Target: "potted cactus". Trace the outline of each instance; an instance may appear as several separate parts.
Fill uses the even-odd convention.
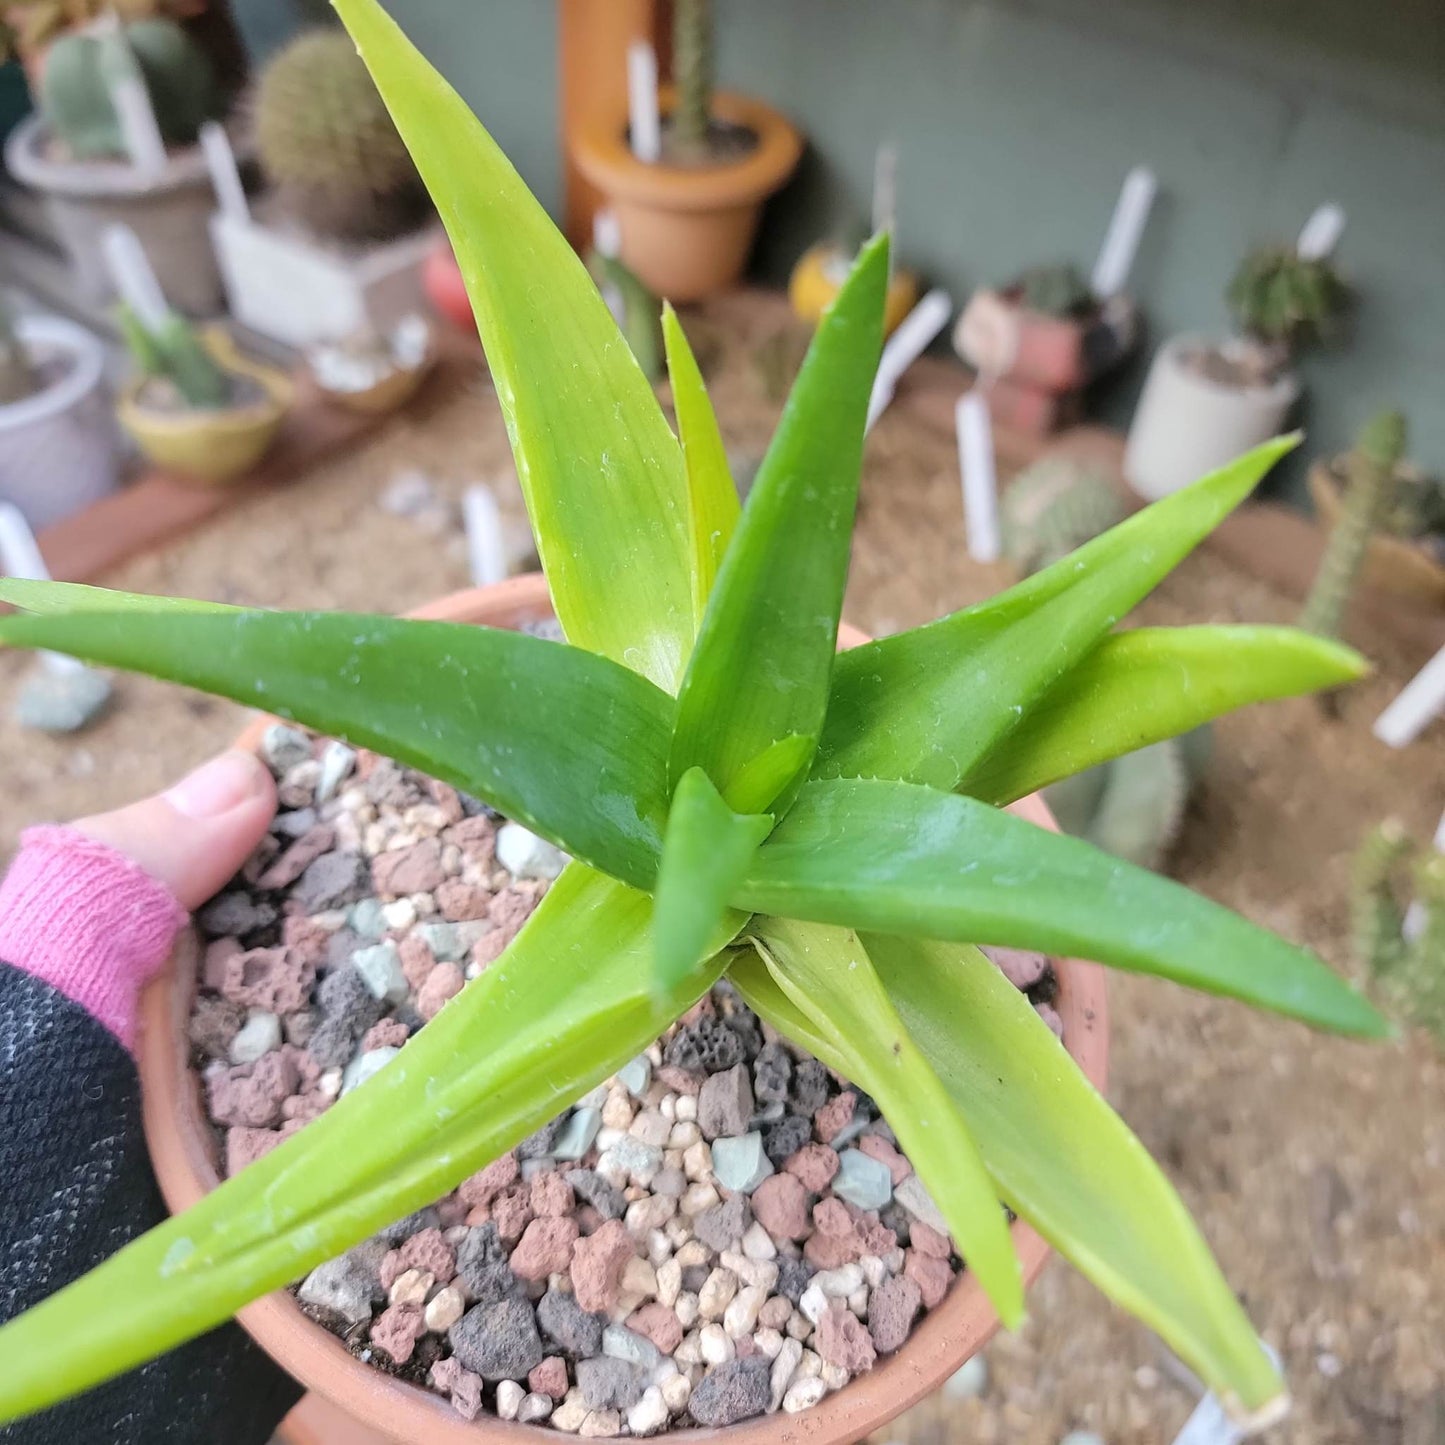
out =
[[[295,347],[347,341],[356,335],[388,331],[408,314],[424,308],[422,265],[437,241],[427,198],[413,164],[365,68],[343,32],[328,27],[301,33],[269,63],[260,80],[253,108],[257,155],[270,191],[248,209],[216,213],[212,232],[233,316],[260,333]]]
[[[713,20],[710,0],[677,0],[673,7],[673,87],[662,92],[663,121],[660,158],[642,161],[631,150],[625,116],[598,116],[576,140],[573,159],[585,176],[605,195],[621,224],[621,259],[655,292],[676,302],[693,301],[733,284],[742,272],[755,235],[763,202],[786,182],[801,156],[801,137],[783,115],[763,102],[713,88]]]
[[[452,1415],[414,1367],[382,1373],[304,1317],[282,1288],[470,1179],[472,1213],[421,1242],[441,1271],[446,1249],[465,1250],[475,1271],[427,1324],[437,1274],[418,1267],[389,1281],[394,1298],[360,1355],[411,1362],[410,1344],[430,1330],[431,1381],[468,1412],[521,1416],[520,1374],[547,1363],[556,1421],[589,1436],[620,1432],[619,1410],[649,1406],[636,1431],[759,1417],[735,1438],[788,1440],[801,1430],[822,1445],[859,1440],[956,1367],[999,1322],[1014,1322],[1043,1246],[1012,1209],[1165,1337],[1248,1426],[1279,1418],[1284,1383],[1170,1188],[1088,1080],[1103,1078],[1099,974],[1065,965],[1064,1041],[974,943],[1080,954],[1209,989],[1344,1033],[1379,1035],[1380,1017],[1317,959],[1186,890],[1039,827],[1037,787],[1245,704],[1357,677],[1361,660],[1335,643],[1276,628],[1111,629],[1252,487],[1291,442],[1266,445],[991,602],[834,658],[887,278],[887,237],[870,244],[817,334],[745,508],[740,511],[709,400],[676,315],[665,318],[678,439],[581,263],[478,122],[373,0],[337,2],[438,202],[470,287],[566,646],[534,634],[548,600],[540,579],[519,579],[438,609],[448,622],[241,609],[4,580],[0,642],[50,648],[208,688],[392,755],[438,780],[410,825],[439,820],[475,847],[496,826],[484,804],[524,826],[495,836],[496,861],[529,878],[557,875],[529,921],[494,938],[468,983],[457,966],[429,1021],[414,1033],[398,1017],[312,1120],[241,1140],[251,1161],[204,1197],[209,1166],[186,1132],[186,954],[147,1005],[154,1157],[186,1211],[0,1331],[0,1423],[42,1409],[241,1312],[276,1357],[401,1442],[504,1438]],[[735,1123],[714,1127],[711,1168],[736,1205],[715,1246],[761,1280],[727,1321],[751,1331],[786,1262],[800,1297],[771,1314],[830,1356],[770,1422],[775,1361],[714,1329],[715,1360],[684,1339],[666,1361],[631,1313],[661,1279],[636,1239],[684,1274],[665,1228],[623,1218],[667,1156],[635,1132],[574,1129],[570,1156],[596,1160],[587,1224],[547,1213],[525,1287],[503,1258],[499,1178],[554,1176],[564,1109],[643,1053],[685,1013],[693,1031],[667,1068],[731,1071],[710,1102]],[[829,1098],[828,1066],[864,1088],[892,1126],[872,1144],[896,1168],[911,1156],[914,1274],[937,1288],[935,1314],[911,1334],[922,1287],[892,1289],[892,1357],[870,1372],[858,1314],[890,1270],[839,1265],[824,1290],[818,1253],[797,1246],[810,1223],[763,1225],[762,1181],[772,1176],[718,1009],[741,1000],[795,1050]],[[323,910],[356,893],[361,858],[340,851],[290,903],[282,946],[251,962],[301,983]],[[407,992],[395,947],[354,952],[340,987],[363,1005]],[[277,739],[317,797],[335,751],[328,800],[355,755],[283,730]],[[372,862],[414,922],[415,862],[446,850],[437,841]],[[899,1237],[864,1200],[855,1218],[839,1201],[828,1228],[869,1228],[890,1256]],[[588,1383],[569,1384],[594,1331],[612,1350]],[[839,1149],[862,1104],[853,1092],[826,1127]],[[627,1198],[594,1190],[602,1169],[638,1181]],[[755,1256],[729,1248],[756,1202]],[[731,1002],[693,1011],[727,972]],[[572,1177],[540,1188],[566,1215]],[[539,1327],[572,1347],[543,1362]],[[893,1168],[859,1171],[885,1199]],[[824,1187],[791,1174],[796,1207]]]
[[[105,351],[98,338],[74,323],[56,317],[14,317],[8,301],[0,297],[0,500],[17,504],[33,530],[48,526],[114,490],[120,479],[121,464],[119,438],[104,383]]]
[[[1188,334],[1170,339],[1156,353],[1130,428],[1124,462],[1125,477],[1142,497],[1158,498],[1184,485],[1200,472],[1277,432],[1300,394],[1300,382],[1290,363],[1305,348],[1332,336],[1349,305],[1350,292],[1329,258],[1304,256],[1294,247],[1266,247],[1247,255],[1231,282],[1226,297],[1236,325],[1236,334],[1222,342]]]
[[[208,57],[175,21],[157,17],[90,33],[66,33],[50,45],[38,94],[38,113],[20,124],[6,141],[5,160],[14,179],[43,193],[57,233],[75,268],[78,292],[88,301],[106,301],[113,295],[97,240],[107,223],[125,223],[140,237],[174,306],[193,315],[219,311],[223,296],[206,225],[213,203],[205,163],[195,143],[201,124],[221,114],[225,100]],[[150,102],[158,153],[141,164],[134,158],[122,108],[116,103],[117,86],[136,81]]]

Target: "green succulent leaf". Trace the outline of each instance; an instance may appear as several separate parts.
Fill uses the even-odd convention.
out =
[[[446,227],[472,303],[559,619],[570,641],[631,667],[670,693],[677,690],[694,633],[683,458],[648,382],[580,260],[470,109],[374,0],[335,0],[336,9],[355,40]]]
[[[960,781],[960,790],[989,802],[1007,803],[1097,764],[1191,730],[1212,719],[1247,704],[1308,693],[1358,680],[1368,669],[1363,659],[1350,649],[1291,628],[1254,626],[1202,626],[1171,628],[1142,628],[1105,639],[1027,712],[1024,718]]]
[[[719,955],[658,995],[652,986],[651,900],[646,896],[573,863],[559,878],[512,946],[405,1046],[397,1058],[312,1123],[184,1213],[153,1229],[78,1281],[0,1329],[0,1422],[12,1420],[111,1377],[213,1327],[254,1298],[286,1284],[407,1213],[429,1204],[524,1137],[643,1049],[717,980],[723,962]]]
[[[693,765],[703,767],[731,807],[744,807],[732,791],[737,774],[763,750],[788,735],[817,738],[824,718],[846,577],[868,399],[881,348],[883,305],[888,266],[887,237],[880,237],[865,248],[814,338],[716,579],[682,690],[671,761],[674,780]],[[747,810],[762,811],[777,799],[752,797]]]
[[[943,1214],[957,1245],[1006,1326],[1016,1327],[1024,1313],[1022,1277],[1003,1210],[963,1114],[893,1008],[857,933],[779,918],[757,919],[750,931],[756,954],[738,953],[729,972],[753,1011],[874,1097]]]
[[[1032,705],[1090,653],[1102,637],[1247,496],[1281,456],[1298,443],[1294,435],[1265,443],[1186,489],[1141,511],[1065,558],[987,602],[916,629],[849,650],[837,660],[825,728],[812,771],[815,777],[885,777],[953,790],[1026,717]]]
[[[673,401],[686,470],[691,558],[692,593],[695,625],[700,628],[712,588],[740,514],[741,508],[716,417],[690,344],[670,302],[664,304],[662,322]]]
[[[74,596],[77,611],[0,618],[0,643],[45,648],[175,681],[259,707],[363,746],[374,748],[483,799],[575,855],[634,886],[652,886],[668,805],[666,769],[674,702],[644,678],[593,653],[515,632],[458,624],[343,613],[277,612],[204,606],[164,606],[141,617],[142,597],[112,593],[114,611],[102,611],[94,589],[2,581],[0,600],[58,608]]]
[[[757,849],[773,827],[772,817],[734,813],[725,803],[702,769],[692,768],[678,781],[669,815],[655,891],[656,977],[659,989],[666,990],[696,968],[705,950],[717,951],[713,939],[720,926],[736,934],[747,921],[747,915],[728,909],[729,899],[741,881]]]
[[[891,933],[1033,948],[1052,954],[1086,958],[1222,994],[1332,1030],[1379,1037],[1390,1032],[1382,1017],[1319,959],[1180,885],[1109,856],[1081,840],[1054,834],[972,798],[897,781],[845,779],[808,783],[758,854],[733,904],[751,911]]]
[[[1183,1203],[1139,1141],[1103,1099],[1022,995],[976,947],[867,933],[862,940],[895,1010],[965,1118],[1003,1200],[1106,1294],[1156,1331],[1236,1414],[1262,1411],[1283,1393],[1283,1385]]]

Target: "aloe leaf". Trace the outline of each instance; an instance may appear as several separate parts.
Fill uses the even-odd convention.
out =
[[[0,1329],[0,1422],[16,1418],[120,1373],[214,1326],[254,1298],[293,1281],[386,1224],[434,1200],[517,1142],[643,1049],[718,978],[723,959],[716,956],[659,997],[652,988],[651,900],[575,863],[565,870],[510,948],[407,1044],[398,1058],[304,1129],[188,1210],[147,1233],[78,1281]]]
[[[1265,443],[1184,490],[1150,506],[1068,556],[989,601],[927,625],[849,650],[837,660],[825,728],[812,771],[815,777],[885,777],[953,790],[1027,714],[1033,704],[1091,652],[1101,638],[1228,514],[1299,439],[1293,435]]]
[[[1225,713],[1251,703],[1313,692],[1358,680],[1368,666],[1353,650],[1292,628],[1255,626],[1201,626],[1173,628],[1142,628],[1105,639],[1042,698],[961,781],[959,790],[986,801],[1004,804],[1105,761],[1188,731]]]
[[[674,781],[692,766],[702,766],[732,807],[741,806],[730,790],[739,771],[768,746],[790,735],[817,738],[823,723],[848,563],[868,400],[879,357],[888,262],[887,237],[879,237],[865,249],[813,340],[717,577],[682,689],[671,761]],[[753,798],[748,811],[762,811],[777,800]]]
[[[868,933],[861,939],[896,1011],[963,1115],[1003,1199],[1106,1295],[1157,1332],[1236,1414],[1261,1411],[1282,1394],[1284,1386],[1181,1200],[1143,1146],[1103,1099],[1017,989],[975,947]]]
[[[694,968],[705,953],[717,951],[713,938],[721,925],[736,934],[747,921],[747,915],[731,911],[727,905],[756,851],[773,826],[772,817],[736,814],[727,806],[702,770],[693,768],[678,781],[669,814],[655,892],[656,978],[660,989],[667,989]]]
[[[847,779],[808,783],[757,855],[733,904],[752,911],[888,933],[1033,948],[1052,954],[1087,958],[1236,998],[1335,1031],[1379,1037],[1390,1031],[1380,1015],[1319,959],[1178,884],[1112,857],[1080,840],[1054,834],[972,798],[893,781]]]
[[[259,707],[381,752],[474,794],[591,864],[636,886],[652,886],[668,804],[666,762],[674,704],[666,694],[635,673],[592,653],[512,631],[357,614],[173,608],[141,614],[137,595],[113,594],[117,610],[103,613],[88,595],[74,613],[0,617],[0,643],[45,648],[175,681]],[[73,592],[64,584],[14,586],[0,583],[0,600],[41,598],[54,608]]]
[[[777,799],[805,773],[816,745],[816,737],[790,734],[769,745],[735,772],[729,791],[734,807],[741,812],[749,812],[768,806],[770,801]]]
[[[571,641],[636,670],[666,690],[675,693],[694,633],[682,454],[649,385],[584,266],[471,110],[373,0],[336,0],[336,8],[365,61],[446,227],[471,299],[559,620]]]
[[[892,1006],[861,942],[852,931],[777,918],[757,919],[750,931],[756,954],[738,953],[728,971],[754,1012],[874,1097],[947,1221],[955,1241],[1006,1326],[1017,1326],[1024,1312],[1022,1277],[1003,1209],[963,1115]]]
[[[695,626],[700,628],[711,590],[741,511],[716,417],[690,344],[670,302],[664,304],[662,323],[672,395],[686,471],[691,558],[692,594]]]

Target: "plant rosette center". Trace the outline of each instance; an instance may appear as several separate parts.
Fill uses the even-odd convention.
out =
[[[482,1414],[596,1436],[644,1435],[683,1425],[719,1426],[774,1412],[800,1413],[902,1347],[916,1321],[942,1301],[963,1267],[945,1223],[873,1100],[763,1023],[724,979],[646,1051],[456,1189],[305,1275],[294,1291],[301,1309],[372,1366],[442,1394],[467,1419]],[[273,723],[261,748],[277,779],[281,806],[271,830],[238,878],[197,917],[206,944],[188,1033],[226,1175],[234,1175],[403,1054],[407,1041],[490,966],[522,928],[566,860],[555,848],[451,788],[377,756]],[[996,962],[1057,1031],[1053,968],[1041,954],[996,949]]]

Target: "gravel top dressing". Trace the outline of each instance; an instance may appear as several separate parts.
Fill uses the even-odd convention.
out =
[[[370,1365],[440,1392],[468,1419],[483,1412],[586,1436],[647,1435],[686,1425],[722,1426],[777,1410],[799,1413],[903,1345],[917,1317],[940,1303],[962,1266],[937,1210],[870,1099],[763,1026],[725,981],[645,1053],[446,1197],[311,1272],[295,1291],[301,1306]],[[554,847],[445,786],[373,755],[275,724],[262,749],[280,784],[281,813],[237,881],[198,915],[207,943],[190,1039],[228,1174],[237,1172],[389,1063],[410,1037],[502,953],[567,860]],[[1057,1029],[1052,970],[1043,956],[995,949],[995,960]]]

